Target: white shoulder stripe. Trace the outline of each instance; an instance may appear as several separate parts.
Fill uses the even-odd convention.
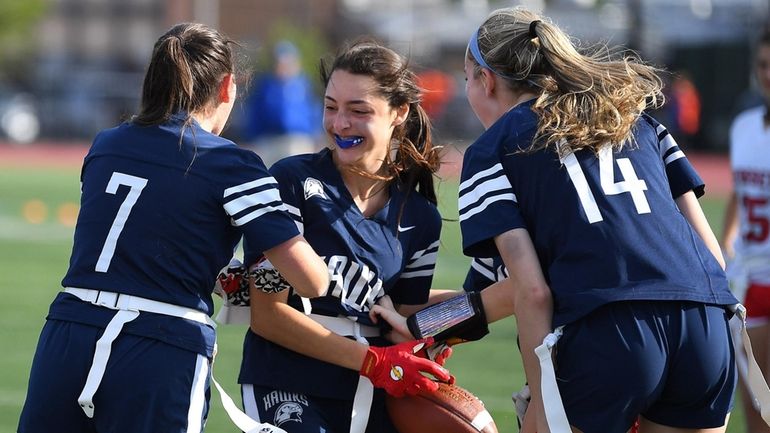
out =
[[[458,205],[460,209],[464,209],[475,204],[477,202],[484,196],[494,191],[511,190],[511,185],[504,173],[501,172],[499,176],[485,181],[477,186],[473,189],[463,194],[459,198]]]
[[[225,198],[235,193],[251,189],[256,188],[263,185],[272,183],[277,185],[277,181],[271,176],[267,176],[253,181],[248,182],[225,189],[224,194]]]
[[[672,162],[680,158],[685,157],[684,153],[681,151],[677,151],[668,156],[663,162],[667,165]]]
[[[663,145],[662,151],[665,153],[667,151],[673,147],[678,146],[677,142],[674,139],[670,134],[668,134],[660,141]]]
[[[502,167],[501,163],[497,163],[491,167],[482,171],[476,173],[470,178],[466,180],[461,183],[459,189],[462,190],[466,188],[474,183],[479,179],[487,176],[498,171],[502,172]]]
[[[477,206],[465,212],[461,209],[460,216],[460,223],[471,217],[479,213],[484,211],[487,207],[493,203],[500,201],[508,201],[517,202],[516,196],[512,193],[505,193],[500,195],[492,196],[487,198]]]
[[[234,221],[236,226],[241,226],[267,213],[277,211],[286,211],[286,207],[282,204],[277,207],[269,206],[265,206],[250,213]]]
[[[233,216],[252,207],[262,206],[274,202],[280,202],[280,195],[278,190],[273,188],[252,194],[239,197],[236,199],[224,204],[224,208],[228,215]]]

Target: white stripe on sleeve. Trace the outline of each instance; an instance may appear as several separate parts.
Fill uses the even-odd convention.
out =
[[[662,152],[664,153],[676,146],[678,146],[677,142],[674,139],[670,134],[668,134],[661,140],[662,146]]]
[[[406,269],[413,269],[425,266],[435,265],[438,252],[437,248],[426,253],[424,249],[419,257],[413,257],[411,262],[406,266]]]
[[[400,278],[409,278],[433,275],[439,247],[439,241],[437,240],[426,248],[416,252],[411,258]]]
[[[233,216],[250,208],[255,207],[261,207],[269,203],[280,202],[281,198],[277,189],[272,188],[267,190],[262,191],[249,195],[245,195],[224,204],[224,208],[228,215]]]
[[[487,207],[493,203],[500,201],[508,201],[517,202],[516,196],[512,193],[505,193],[500,195],[492,196],[487,198],[476,207],[468,211],[461,209],[460,214],[460,221],[462,222],[475,215],[479,213],[484,211]]]
[[[497,278],[495,278],[495,273],[487,267],[492,265],[492,259],[474,258],[471,263],[471,267],[484,277],[491,281],[497,281]],[[485,261],[489,261],[489,265],[485,266]]]
[[[267,213],[277,211],[286,211],[285,205],[281,204],[281,205],[277,207],[269,206],[264,206],[238,219],[233,221],[236,226],[241,226]]]
[[[476,182],[480,178],[488,176],[488,175],[498,171],[502,171],[502,167],[501,163],[497,163],[491,167],[482,171],[476,173],[470,178],[466,180],[461,183],[459,189],[462,190]]]
[[[665,158],[664,163],[667,165],[672,162],[685,156],[683,152],[681,151],[677,151]]]
[[[460,196],[458,204],[461,209],[465,209],[477,202],[485,195],[491,192],[511,189],[510,183],[504,173],[501,171],[499,176],[485,181],[477,186],[472,190],[465,193]]]
[[[271,183],[277,185],[277,181],[271,176],[267,176],[253,181],[248,182],[225,189],[223,197],[225,198],[236,193],[259,187],[263,185]]]

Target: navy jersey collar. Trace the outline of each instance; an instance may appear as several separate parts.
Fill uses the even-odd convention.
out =
[[[326,148],[319,151],[320,160],[323,172],[337,183],[340,189],[340,194],[350,201],[350,205],[357,209],[363,219],[372,220],[384,225],[388,223],[390,211],[394,204],[400,202],[399,198],[401,193],[398,187],[397,182],[393,181],[389,182],[388,187],[389,199],[382,208],[367,218],[360,212],[345,184],[340,172],[334,164],[331,149]]]

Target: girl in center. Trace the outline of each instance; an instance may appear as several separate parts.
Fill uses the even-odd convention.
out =
[[[420,103],[421,91],[402,57],[390,49],[370,41],[359,41],[340,52],[331,64],[321,63],[321,77],[325,85],[323,126],[332,146],[317,153],[289,157],[276,163],[270,171],[279,183],[281,195],[302,233],[329,265],[332,283],[326,296],[308,300],[289,290],[271,294],[255,288],[251,292],[251,326],[246,336],[240,376],[245,412],[260,421],[269,422],[292,433],[396,432],[385,411],[383,390],[395,395],[434,390],[438,387],[419,372],[426,372],[445,382],[451,378],[441,366],[413,354],[424,342],[407,342],[391,347],[369,315],[371,308],[386,294],[397,306],[427,303],[438,249],[441,220],[437,207],[433,177],[440,164],[439,151],[432,143],[430,122]],[[403,367],[403,380],[391,380],[391,365]],[[245,263],[254,263],[259,257],[246,246]]]

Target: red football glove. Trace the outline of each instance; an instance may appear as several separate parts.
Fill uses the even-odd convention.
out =
[[[453,352],[451,345],[446,342],[423,348],[418,354],[424,357],[433,361],[442,366],[444,366],[447,360]]]
[[[406,394],[415,395],[421,392],[431,393],[438,390],[438,384],[421,373],[425,372],[444,382],[453,382],[453,378],[446,369],[431,361],[416,355],[420,350],[433,344],[433,338],[422,339],[422,340],[405,342],[397,345],[385,347],[369,347],[361,369],[360,374],[370,379],[375,387],[383,388],[387,393],[396,397],[401,397]]]

